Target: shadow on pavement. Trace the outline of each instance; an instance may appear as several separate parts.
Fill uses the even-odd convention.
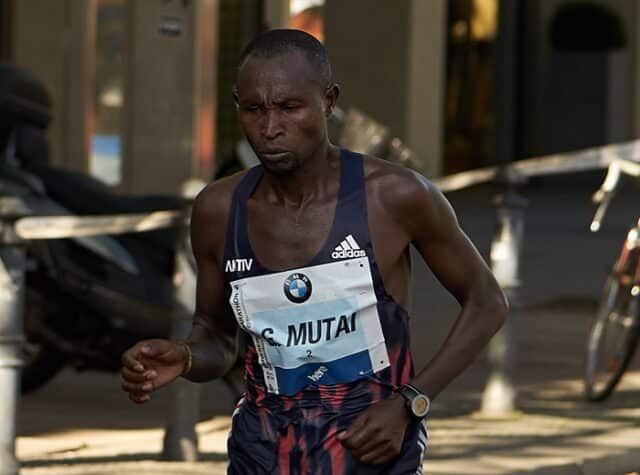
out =
[[[34,459],[23,461],[20,465],[25,468],[38,467],[52,467],[62,465],[68,466],[85,465],[92,465],[112,463],[151,461],[164,461],[155,453],[147,453],[141,452],[133,454],[121,454],[110,456],[82,457],[78,457],[58,459]],[[199,461],[204,462],[224,462],[228,459],[226,453],[202,452],[199,455]]]

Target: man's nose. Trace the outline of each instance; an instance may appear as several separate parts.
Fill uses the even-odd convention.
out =
[[[268,139],[272,139],[276,137],[283,132],[283,129],[280,116],[279,111],[272,109],[267,109],[264,114],[262,131],[264,136]]]

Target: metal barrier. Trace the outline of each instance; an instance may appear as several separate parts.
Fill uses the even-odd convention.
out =
[[[498,166],[483,168],[455,174],[432,180],[444,192],[454,191],[475,185],[498,180],[514,184],[518,184],[528,177],[593,170],[606,168],[612,161],[619,158],[634,161],[640,161],[640,139],[627,142],[565,153],[544,156],[517,161],[502,167]]]
[[[104,234],[119,234],[135,232],[143,232],[168,227],[187,225],[187,217],[180,211],[159,211],[148,214],[134,214],[103,216],[48,216],[24,217],[15,222],[15,233],[17,237],[23,240],[54,239],[94,236]]]
[[[509,315],[503,327],[492,340],[489,346],[488,353],[491,370],[483,395],[479,417],[508,418],[513,416],[516,410],[515,399],[516,393],[512,380],[515,357],[515,337],[516,319],[519,308],[518,301],[518,291],[522,284],[520,276],[520,257],[522,253],[524,230],[524,209],[528,202],[516,192],[517,187],[525,182],[530,177],[607,168],[612,163],[618,163],[620,167],[634,168],[634,162],[640,161],[640,140],[562,154],[556,154],[518,161],[501,167],[490,167],[451,175],[432,181],[445,193],[488,182],[496,182],[504,185],[507,191],[497,196],[495,201],[497,216],[496,227],[490,253],[491,266],[497,280],[511,304]]]
[[[147,231],[170,226],[183,226],[188,219],[184,212],[162,211],[146,214],[103,216],[32,216],[28,207],[19,196],[1,196],[0,202],[0,358],[0,475],[14,475],[18,473],[18,463],[15,457],[16,417],[19,388],[19,369],[22,365],[21,346],[24,342],[23,325],[25,246],[29,240],[66,238],[104,234],[116,234]],[[565,154],[559,154],[516,162],[502,167],[491,167],[457,174],[432,180],[444,193],[491,181],[500,182],[511,189],[496,199],[498,220],[491,251],[491,264],[498,281],[511,299],[515,301],[520,284],[519,264],[524,232],[524,208],[527,202],[515,193],[514,188],[525,181],[527,177],[604,168],[618,158],[640,162],[640,141],[630,142]],[[511,414],[515,407],[514,401],[515,393],[511,380],[514,329],[512,317],[492,342],[489,352],[493,368],[483,399],[482,414],[490,416],[502,416]],[[194,427],[197,414],[180,412],[181,400],[193,401],[197,394],[181,388],[181,392],[175,399],[175,409],[165,440],[165,455],[170,457],[195,458],[197,450]],[[184,322],[177,322],[173,333],[183,335],[185,331]],[[194,282],[185,282],[185,290],[192,291]],[[183,292],[181,300],[188,300]]]
[[[20,468],[15,456],[16,420],[19,386],[19,370],[23,363],[21,351],[24,342],[23,315],[25,288],[26,246],[29,240],[63,238],[148,231],[171,226],[184,226],[187,222],[186,213],[177,211],[165,211],[146,214],[103,216],[32,216],[28,206],[19,196],[1,196],[0,201],[0,422],[0,475],[16,475]],[[193,453],[194,439],[192,435],[184,438],[181,433],[174,439],[169,439],[170,443],[179,445],[180,449],[172,450],[167,449],[168,453]],[[191,418],[194,427],[196,418]]]

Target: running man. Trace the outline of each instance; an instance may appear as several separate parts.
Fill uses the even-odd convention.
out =
[[[339,95],[324,47],[309,34],[294,30],[273,30],[254,39],[242,54],[234,90],[240,123],[262,165],[210,184],[195,200],[191,224],[192,243],[198,266],[197,305],[192,331],[186,343],[155,339],[140,342],[123,354],[123,388],[135,403],[148,402],[153,392],[181,376],[200,383],[224,376],[236,360],[240,333],[246,338],[245,393],[234,414],[228,445],[229,474],[419,474],[427,439],[423,422],[432,400],[475,359],[505,319],[508,304],[483,259],[460,228],[451,207],[439,191],[421,175],[382,160],[340,149],[329,142],[326,124]],[[458,318],[438,353],[415,375],[409,345],[408,305],[411,282],[410,244],[414,246],[435,275],[462,305]]]

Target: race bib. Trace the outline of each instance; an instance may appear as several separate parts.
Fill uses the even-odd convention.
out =
[[[350,382],[365,377],[389,366],[389,360],[377,310],[377,301],[372,282],[368,258],[363,257],[289,271],[241,279],[231,282],[232,290],[230,302],[239,325],[252,336],[267,388],[270,393],[292,395],[311,384],[328,385]]]

